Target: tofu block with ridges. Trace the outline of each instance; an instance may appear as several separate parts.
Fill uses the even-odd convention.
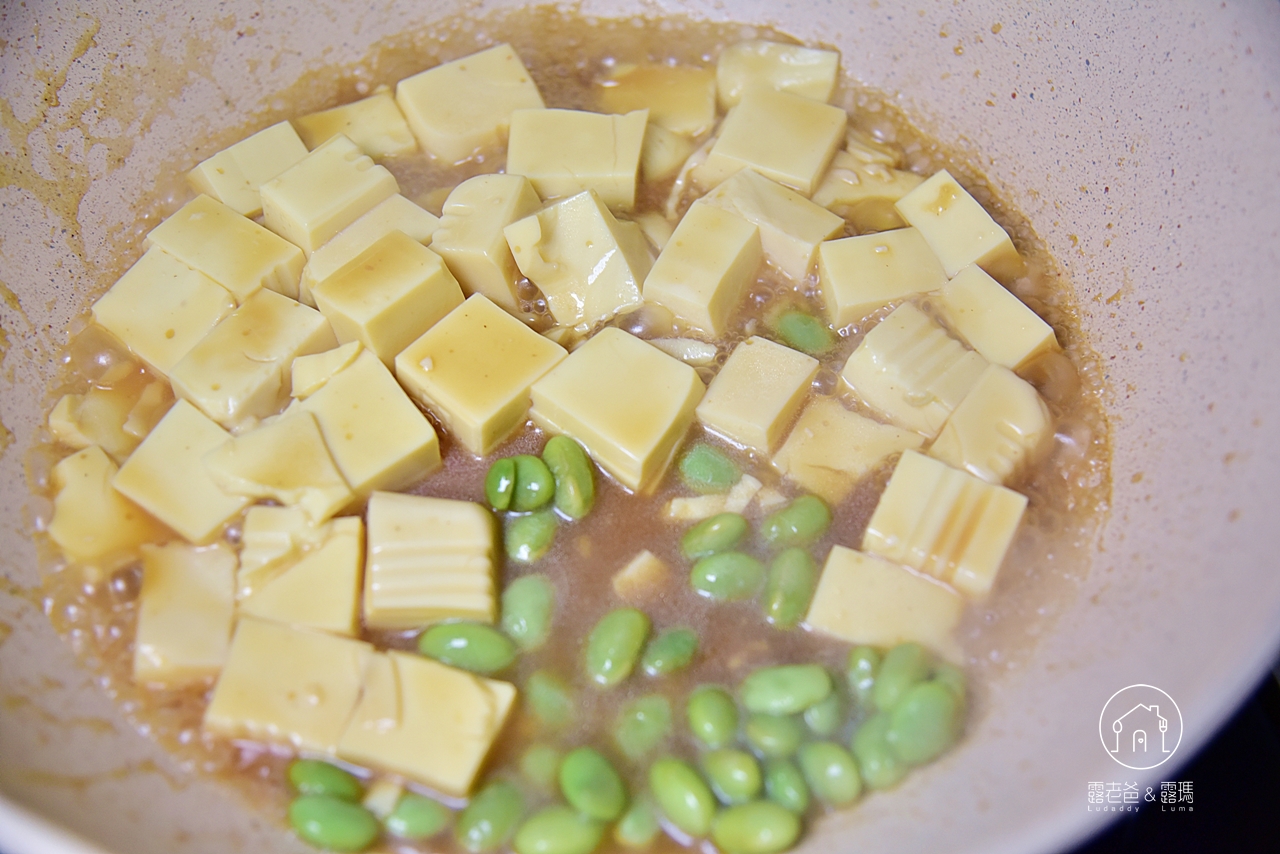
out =
[[[964,600],[949,588],[897,564],[836,544],[828,555],[805,621],[810,628],[853,644],[863,644],[886,648],[907,642],[919,643],[952,660],[958,660],[960,651],[953,634],[963,611]]]
[[[947,334],[939,324],[910,303],[904,303],[869,331],[847,361],[840,376],[863,401],[895,424],[933,438],[986,368],[987,361]]]
[[[239,305],[263,287],[290,297],[296,297],[299,278],[305,259],[302,251],[295,245],[209,196],[199,195],[147,234],[146,248],[158,247],[191,268],[202,273],[229,291]]]
[[[905,228],[880,233],[850,237],[825,242],[818,249],[819,289],[829,317],[837,328],[859,321],[872,312],[892,302],[915,294],[935,290],[947,282],[946,272],[916,228]]]
[[[369,643],[314,630],[293,627],[247,615],[238,619],[229,654],[204,715],[203,729],[233,739],[248,739],[286,746],[295,750],[333,755],[360,699],[366,668],[377,654]]]
[[[975,264],[964,269],[939,290],[937,302],[946,321],[978,352],[990,362],[1017,371],[1045,352],[1059,349],[1053,328],[1016,296]]]
[[[894,206],[897,201],[922,183],[924,179],[912,172],[896,169],[874,154],[866,155],[863,150],[851,146],[844,151],[837,152],[812,198],[814,202],[841,216],[854,226],[859,233],[877,232],[903,228],[907,224],[899,215]]]
[[[637,224],[617,220],[594,191],[586,191],[549,206],[504,228],[504,237],[521,272],[540,288],[558,325],[572,327],[593,325],[641,303],[641,286],[652,263],[643,233]]]
[[[729,322],[739,309],[763,259],[760,230],[756,225],[729,211],[709,205],[694,204],[680,221],[644,281],[644,300],[662,305],[683,322],[714,337],[725,334]]]
[[[819,365],[815,358],[754,335],[737,345],[713,380],[696,410],[699,421],[709,428],[738,444],[767,454],[773,449],[802,405]]]
[[[948,276],[954,277],[967,266],[975,263],[999,281],[1010,282],[1025,271],[1024,265],[1008,234],[974,198],[945,170],[940,170],[896,203],[895,208],[905,221],[919,230],[945,268]]]
[[[552,433],[564,433],[579,441],[598,463],[630,490],[646,492],[655,486],[669,466],[676,448],[687,432],[705,388],[694,369],[619,328],[607,327],[596,334],[532,387],[532,416],[536,424]]]
[[[401,80],[396,86],[395,98],[415,136],[427,152],[448,164],[464,160],[480,150],[498,146],[506,140],[513,110],[543,108],[544,103],[535,83],[510,44],[500,44],[494,47],[435,67]]]
[[[862,543],[862,550],[905,565],[939,579],[969,598],[980,599],[990,591],[1005,555],[1017,531],[1028,499],[1011,489],[989,483],[915,451],[904,452],[869,522]]]
[[[991,483],[1001,484],[1043,455],[1053,435],[1052,419],[1047,406],[1033,386],[1006,368],[992,363],[983,373],[946,423],[928,451],[930,456]]]
[[[670,583],[673,577],[671,570],[666,563],[646,549],[636,554],[625,566],[614,575],[612,582],[614,593],[623,601],[633,603],[642,603],[656,601],[660,596],[661,590]],[[705,496],[720,498],[724,496]]]
[[[843,501],[860,481],[887,457],[908,449],[919,449],[925,441],[920,434],[876,421],[848,409],[836,398],[820,398],[812,401],[805,409],[772,461],[773,467],[786,478],[833,504]]]
[[[116,464],[98,446],[89,446],[59,461],[52,469],[51,481],[55,491],[53,516],[48,528],[49,536],[69,558],[81,563],[97,565],[105,571],[133,559],[141,544],[169,539],[168,532],[141,508],[114,488],[112,481],[118,470]]]
[[[716,119],[716,74],[710,69],[662,64],[641,64],[627,63],[617,65],[595,88],[597,104],[603,112],[619,114],[648,108],[650,124],[686,137],[696,137],[711,129]]]
[[[411,397],[438,417],[448,431],[474,455],[485,456],[524,421],[530,404],[530,386],[565,358],[565,349],[537,333],[478,293],[449,314],[398,355],[395,362],[396,377]]]
[[[637,110],[621,116],[563,109],[516,110],[512,115],[506,167],[508,174],[521,175],[529,179],[538,195],[544,200],[568,197],[593,189],[608,207],[615,210],[629,210],[633,207],[642,146],[648,117],[648,110]]]
[[[134,681],[143,685],[160,685],[171,688],[200,681],[218,674],[227,659],[235,613],[235,576],[237,561],[235,551],[223,542],[201,548],[179,542],[161,546],[149,545],[142,547],[142,574],[133,662]]]
[[[320,388],[301,402],[300,408],[314,415],[337,466],[354,493],[362,498],[379,489],[392,490],[406,488],[436,471],[441,465],[439,441],[433,425],[412,402],[387,368],[373,354],[366,351],[359,354],[351,365],[336,373]]]
[[[389,87],[381,86],[370,96],[354,102],[297,118],[292,121],[307,149],[315,149],[338,134],[345,135],[366,154],[375,159],[412,154],[417,151],[417,143]]]
[[[228,433],[185,400],[178,400],[111,480],[113,487],[191,542],[198,544],[208,542],[250,502],[246,497],[224,493],[209,475],[203,464],[203,456],[229,439]]]
[[[194,190],[218,200],[243,216],[256,218],[262,211],[259,187],[306,157],[308,148],[287,120],[271,126],[232,145],[202,162],[188,173],[187,182]]]
[[[468,796],[480,767],[503,726],[516,698],[516,689],[510,683],[484,678],[418,655],[392,651],[370,662],[361,699],[339,743],[338,757],[356,764],[404,776],[453,797]]]
[[[340,635],[357,636],[359,631],[359,607],[364,556],[363,521],[358,517],[339,517],[320,527],[320,541],[312,547],[261,567],[252,574],[242,572],[237,580],[241,598],[237,612],[291,625],[325,631]]]
[[[657,124],[650,122],[646,128],[641,153],[640,170],[643,180],[653,182],[663,181],[675,175],[694,151],[695,145],[692,141]]]
[[[743,169],[734,174],[701,199],[698,203],[716,206],[736,214],[759,227],[763,253],[767,260],[795,281],[802,281],[808,274],[819,245],[843,232],[844,222],[840,217],[776,182],[769,179],[750,169]]]
[[[478,175],[461,183],[450,193],[443,207],[440,224],[432,239],[431,248],[441,255],[467,295],[482,294],[512,314],[521,315],[516,286],[519,272],[504,234],[505,227],[538,211],[543,204],[526,177],[508,174]]]
[[[716,75],[719,104],[726,110],[737,104],[748,90],[760,88],[784,91],[823,102],[829,101],[834,91],[839,64],[839,53],[765,40],[749,40],[736,43],[724,49],[717,60]]]
[[[223,320],[198,343],[170,371],[170,380],[176,394],[197,406],[207,415],[227,427],[237,426],[255,418],[264,418],[280,411],[289,398],[292,360],[298,356],[321,352],[334,348],[338,344],[328,320],[319,312],[272,291],[257,292]]]
[[[133,369],[108,385],[93,385],[84,394],[68,394],[61,397],[48,417],[48,427],[58,442],[76,450],[97,444],[117,463],[126,459],[145,435],[136,435],[125,428],[144,394],[154,385],[162,389],[167,388],[167,383],[161,380],[153,380],[144,371]]]
[[[330,350],[295,358],[291,366],[291,396],[296,399],[304,399],[320,389],[333,376],[350,365],[363,352],[363,345],[358,341],[351,341]]]

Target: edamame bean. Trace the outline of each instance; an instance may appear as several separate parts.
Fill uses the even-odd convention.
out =
[[[562,805],[555,805],[544,808],[526,820],[515,835],[513,847],[516,854],[589,854],[597,848],[603,836],[604,827],[602,823]]]
[[[815,734],[825,737],[833,735],[845,722],[844,708],[839,694],[833,691],[827,698],[809,707],[804,713],[804,721]]]
[[[622,814],[627,804],[627,791],[622,779],[607,758],[593,748],[579,747],[568,754],[561,763],[559,777],[561,791],[565,798],[575,809],[587,816],[602,821],[612,821]]]
[[[764,784],[766,795],[770,800],[797,814],[802,814],[808,809],[810,794],[808,786],[800,769],[790,759],[767,759],[764,766]]]
[[[650,676],[655,677],[662,676],[682,670],[692,662],[698,646],[697,636],[692,630],[685,628],[677,628],[664,631],[651,640],[646,646],[641,661],[642,669]]]
[[[705,753],[702,758],[702,767],[716,797],[724,804],[740,804],[751,800],[761,791],[762,777],[758,761],[750,754],[739,749],[723,748]]]
[[[514,461],[509,458],[503,458],[495,461],[491,466],[486,476],[484,487],[486,499],[492,508],[500,511],[509,509],[515,484],[516,470]]]
[[[327,762],[311,759],[300,759],[292,762],[288,769],[288,778],[295,792],[301,795],[325,795],[350,801],[357,802],[362,798],[364,792],[362,784],[355,776],[340,768]]]
[[[504,541],[506,554],[511,560],[521,563],[533,563],[545,556],[553,544],[558,521],[554,511],[547,509],[521,516],[510,517],[505,524]]]
[[[748,599],[756,594],[764,580],[765,568],[761,562],[752,556],[739,552],[731,551],[717,554],[697,560],[691,571],[690,580],[694,589],[713,599],[724,601],[736,601]]]
[[[765,542],[774,547],[807,546],[815,542],[825,534],[831,523],[831,511],[821,499],[812,495],[802,495],[785,507],[766,517],[761,526],[761,536]]]
[[[818,798],[833,806],[841,806],[855,801],[861,792],[861,780],[857,765],[850,753],[838,744],[828,741],[816,741],[804,744],[799,750],[797,757],[799,766],[810,789]]]
[[[459,845],[473,854],[480,854],[498,849],[507,841],[523,813],[524,803],[519,789],[510,782],[500,780],[488,784],[473,796],[460,815],[454,831],[455,838]]]
[[[558,783],[558,773],[562,758],[561,752],[550,744],[536,743],[526,749],[520,758],[520,768],[522,776],[538,790],[549,793],[555,791]]]
[[[852,740],[852,749],[859,765],[861,776],[869,788],[878,790],[893,787],[907,774],[908,766],[900,761],[887,742],[887,733],[891,724],[890,713],[877,712],[859,726]]]
[[[629,676],[641,654],[650,629],[650,619],[642,612],[633,608],[620,608],[609,613],[600,619],[588,637],[585,660],[585,668],[588,678],[598,686],[607,687],[620,683]]]
[[[401,839],[412,841],[424,840],[434,836],[446,829],[452,819],[452,812],[442,804],[432,799],[408,791],[400,798],[395,808],[384,820],[384,826],[389,833]]]
[[[739,718],[737,706],[728,692],[718,686],[700,686],[690,695],[686,705],[686,716],[692,735],[707,747],[713,749],[727,746],[735,739]]]
[[[614,827],[613,837],[618,844],[630,848],[647,848],[657,836],[661,829],[653,806],[648,796],[640,796],[633,799],[632,803]]]
[[[931,761],[940,755],[955,742],[959,734],[960,702],[951,689],[932,679],[914,685],[906,691],[890,713],[890,725],[886,735],[887,744],[903,762],[915,765]]]
[[[716,807],[716,800],[709,788],[695,769],[685,761],[672,757],[665,757],[654,762],[649,771],[650,789],[664,815],[676,828],[693,837],[704,837],[708,834]]]
[[[511,496],[510,509],[517,512],[525,512],[539,509],[552,501],[555,490],[555,481],[551,471],[543,460],[533,455],[522,454],[511,458],[514,464],[515,478]]]
[[[551,438],[544,447],[542,458],[553,475],[555,486],[555,507],[570,519],[580,519],[586,516],[593,507],[595,499],[593,468],[590,460],[580,445],[570,437],[561,435]]]
[[[419,637],[418,648],[422,654],[446,664],[476,673],[488,675],[505,669],[514,661],[516,650],[511,640],[493,627],[479,623],[463,622],[452,622],[431,626]]]
[[[665,741],[672,731],[672,711],[670,701],[663,695],[651,694],[637,698],[623,707],[615,723],[613,733],[614,742],[622,753],[629,759],[636,761],[649,754]]]
[[[380,830],[379,823],[370,811],[358,804],[329,795],[302,795],[292,801],[288,809],[289,821],[296,834],[305,841],[321,849],[342,852],[356,852],[364,850],[377,838]]]
[[[700,443],[695,445],[683,454],[678,463],[678,470],[682,480],[690,489],[703,494],[726,492],[741,478],[741,473],[737,465],[722,451],[708,444]]]
[[[904,643],[891,648],[885,655],[878,672],[872,692],[872,701],[877,709],[883,711],[891,710],[911,686],[928,677],[931,663],[929,653],[917,643]]]
[[[574,721],[576,707],[569,686],[558,675],[546,670],[537,670],[526,679],[524,697],[533,713],[547,728],[563,728]]]
[[[934,671],[933,679],[951,689],[961,703],[965,702],[967,694],[967,678],[961,669],[947,662],[943,662],[937,665]]]
[[[774,329],[787,345],[810,355],[818,355],[826,352],[834,346],[836,339],[830,328],[817,318],[804,312],[792,310],[782,314],[774,321]]]
[[[780,628],[791,628],[797,625],[807,612],[817,583],[817,568],[811,555],[804,549],[794,547],[782,551],[771,563],[764,596],[764,609],[767,620]]]
[[[851,650],[846,671],[847,679],[852,697],[859,706],[865,706],[870,702],[875,680],[879,670],[881,658],[877,650],[869,646],[859,646]]]
[[[832,681],[826,669],[816,664],[802,665],[783,665],[761,668],[749,675],[742,683],[741,696],[744,707],[750,711],[776,715],[786,715],[801,712],[826,698],[832,691]]]
[[[748,523],[740,514],[726,512],[712,516],[693,526],[681,538],[681,549],[686,558],[693,560],[729,550],[738,544],[748,531]]]
[[[794,754],[804,737],[803,725],[795,717],[757,713],[749,715],[744,726],[744,735],[749,746],[760,756],[768,758],[785,758]]]
[[[798,838],[801,827],[799,815],[771,801],[756,801],[731,807],[718,814],[713,821],[712,838],[718,849],[728,854],[777,854],[792,847]]]
[[[549,635],[555,601],[555,591],[547,577],[540,574],[531,574],[519,578],[507,585],[501,596],[502,627],[508,636],[523,650],[532,650],[542,646]]]

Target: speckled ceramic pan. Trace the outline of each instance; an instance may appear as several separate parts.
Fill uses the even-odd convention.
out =
[[[991,688],[964,745],[906,784],[818,827],[805,851],[1054,851],[1100,828],[1114,814],[1089,811],[1089,782],[1137,782],[1141,789],[1179,778],[1177,764],[1204,742],[1272,661],[1280,634],[1280,387],[1276,329],[1280,311],[1280,7],[1273,3],[920,2],[707,2],[631,4],[603,0],[586,5],[600,15],[676,6],[698,16],[771,22],[798,37],[836,45],[854,78],[893,94],[926,130],[971,152],[1000,194],[1023,212],[1057,258],[1076,293],[1085,333],[1105,368],[1114,450],[1112,508],[1087,573]],[[215,785],[186,770],[132,730],[41,614],[23,459],[42,419],[45,390],[66,323],[83,309],[129,232],[139,197],[189,164],[193,140],[282,110],[272,99],[323,63],[354,63],[381,39],[429,17],[502,3],[406,2],[45,2],[0,5],[0,263],[3,579],[0,595],[0,791],[0,848],[11,854],[87,851],[65,829],[105,849],[133,854],[300,850],[300,843]],[[1099,742],[1099,715],[1109,696],[1133,682],[1159,685],[1179,706],[1186,731],[1174,761],[1151,772],[1130,771],[1112,762]]]

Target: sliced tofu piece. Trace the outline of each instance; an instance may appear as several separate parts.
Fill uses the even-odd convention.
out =
[[[652,247],[659,252],[663,249],[674,232],[674,226],[664,215],[655,211],[638,214],[634,221],[639,226]]]
[[[859,321],[870,313],[894,301],[919,293],[935,290],[947,282],[943,267],[918,231],[914,227],[827,241],[818,248],[819,288],[829,317],[837,328]]]
[[[445,317],[397,356],[395,364],[397,378],[412,398],[435,414],[453,436],[475,455],[484,457],[527,418],[531,385],[566,357],[565,349],[537,333],[478,293]]]
[[[274,178],[307,155],[307,147],[288,121],[283,121],[256,133],[232,145],[202,162],[187,174],[187,182],[196,192],[205,194],[221,202],[243,216],[256,218],[262,211],[259,189],[262,184]]]
[[[358,341],[350,341],[331,350],[295,358],[291,366],[291,396],[297,399],[304,399],[320,389],[330,378],[350,365],[362,353],[363,345]]]
[[[641,303],[641,286],[652,263],[640,226],[617,220],[594,191],[589,190],[553,204],[504,228],[504,237],[521,272],[540,288],[558,325],[585,328]]]
[[[719,104],[726,110],[737,104],[748,90],[759,88],[780,90],[824,102],[829,101],[834,91],[839,65],[839,53],[765,40],[747,40],[725,47],[717,61],[716,76]]]
[[[641,109],[620,116],[567,109],[529,109],[512,112],[506,167],[508,173],[527,177],[540,197],[545,200],[569,197],[592,189],[608,207],[615,210],[629,210],[634,207],[636,186],[648,111]]]
[[[323,632],[289,626],[244,615],[238,620],[226,661],[202,720],[204,729],[231,739],[247,739],[281,745],[294,749],[333,755],[360,698],[366,669],[376,654],[368,643]]]
[[[1028,498],[1005,487],[990,484],[915,451],[906,451],[900,460],[870,520],[862,542],[862,550],[928,574],[948,584],[967,597],[979,600],[990,591],[1006,552],[1018,528]]]
[[[656,338],[646,339],[651,345],[693,367],[708,367],[714,364],[719,351],[715,344],[693,338],[683,338]]]
[[[161,380],[153,380],[145,386],[128,415],[122,428],[125,433],[141,441],[149,435],[175,401],[171,386],[168,382]]]
[[[725,498],[725,512],[743,513],[761,491],[763,487],[762,482],[748,474],[743,474],[739,481],[731,487]]]
[[[878,422],[849,410],[836,398],[819,398],[809,404],[772,460],[773,467],[784,476],[834,505],[844,500],[860,480],[887,457],[908,449],[919,449],[925,442],[921,434]]]
[[[895,424],[933,438],[988,365],[986,360],[947,334],[942,327],[910,303],[904,303],[868,332],[846,363],[840,376],[863,401]]]
[[[394,651],[373,658],[367,671],[361,699],[339,743],[337,753],[343,760],[404,776],[451,796],[466,797],[484,760],[500,732],[513,705],[517,690],[510,683],[484,678],[417,655]]]
[[[292,121],[307,149],[315,149],[338,134],[345,135],[366,154],[375,159],[413,154],[419,147],[389,87],[380,85],[369,97],[347,104],[297,118]]]
[[[615,594],[625,602],[640,603],[656,601],[660,596],[662,589],[672,581],[674,577],[669,567],[660,559],[647,550],[641,550],[620,570],[613,576],[612,585]],[[713,496],[722,499],[724,496]]]
[[[643,180],[651,182],[660,182],[668,179],[677,174],[685,162],[695,149],[695,144],[687,138],[671,131],[651,121],[646,128],[641,153],[640,169]]]
[[[895,208],[905,221],[919,230],[945,268],[948,276],[954,277],[968,265],[977,264],[998,280],[1010,282],[1024,272],[1024,265],[1008,234],[998,225],[987,211],[945,170],[940,170],[896,203]]]
[[[1006,368],[992,363],[983,373],[946,423],[928,451],[930,456],[991,483],[1001,484],[1042,456],[1053,436],[1052,420],[1048,408],[1034,387]]]
[[[271,576],[269,571],[259,578],[259,571],[274,564],[292,564],[307,551],[320,545],[328,535],[332,527],[328,524],[318,526],[312,524],[300,508],[269,505],[253,505],[246,510],[242,527],[240,561],[237,582],[237,597],[242,598],[256,592],[255,580]]]
[[[774,448],[802,405],[819,365],[816,359],[758,336],[754,336],[737,345],[712,382],[696,410],[698,419],[707,427],[741,445],[768,454]]]
[[[906,224],[894,207],[896,202],[923,182],[924,178],[914,173],[894,168],[874,153],[867,155],[865,150],[851,146],[844,151],[837,152],[813,196],[813,201],[844,218],[860,233],[877,232],[903,228]]]
[[[84,394],[68,394],[61,397],[48,417],[48,427],[57,441],[76,450],[96,444],[117,462],[124,461],[143,437],[126,431],[125,426],[143,394],[154,384],[165,387],[166,383],[152,379],[143,371],[135,367],[108,387],[93,385]]]
[[[506,140],[513,110],[544,107],[544,103],[535,83],[510,44],[500,44],[494,47],[435,67],[401,80],[396,87],[396,101],[422,147],[433,156],[451,164],[470,157],[479,150],[494,147]]]
[[[680,496],[672,498],[668,501],[664,510],[664,517],[671,520],[690,521],[699,521],[726,511],[728,494],[710,494],[695,496]]]
[[[162,546],[148,545],[142,547],[142,573],[133,661],[134,681],[140,684],[174,688],[216,676],[224,665],[229,649],[235,612],[235,576],[237,561],[235,552],[223,542],[201,548],[179,542]]]
[[[1053,329],[1031,309],[978,266],[965,267],[938,292],[938,304],[946,321],[977,351],[992,363],[1017,371],[1045,352],[1060,349]]]
[[[553,433],[564,433],[578,440],[598,463],[628,488],[642,492],[652,489],[666,472],[678,444],[687,432],[705,388],[694,369],[622,330],[607,326],[531,387],[533,406],[530,412],[536,424]]]
[[[716,73],[710,69],[649,63],[643,64],[626,63],[615,66],[605,78],[597,83],[595,90],[598,105],[603,112],[620,114],[648,108],[650,123],[686,137],[696,137],[710,130],[716,119]]]
[[[52,469],[51,480],[55,491],[53,516],[48,528],[49,536],[67,556],[80,563],[94,565],[105,571],[134,559],[141,544],[169,539],[169,533],[140,507],[113,488],[112,481],[118,470],[116,464],[98,446],[89,446],[59,461]]]

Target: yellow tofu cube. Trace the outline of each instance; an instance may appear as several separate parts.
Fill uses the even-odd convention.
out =
[[[680,221],[644,281],[643,294],[645,300],[664,306],[680,320],[714,337],[723,335],[755,279],[763,257],[759,227],[735,214],[711,205],[694,204]]]
[[[172,405],[175,399],[170,383],[162,380],[154,380],[146,385],[122,426],[124,432],[140,441],[147,436]]]
[[[716,118],[716,74],[710,69],[660,64],[628,64],[618,64],[595,88],[598,105],[603,112],[618,114],[645,109],[649,109],[649,121],[671,132],[687,137],[699,136],[712,128]]]
[[[877,232],[903,228],[906,224],[893,207],[896,202],[924,181],[921,176],[894,168],[877,155],[865,155],[863,151],[851,147],[837,153],[812,198],[814,202],[842,216],[860,233]]]
[[[128,459],[111,482],[117,490],[194,544],[204,543],[214,538],[224,524],[237,515],[249,502],[246,497],[224,493],[209,475],[203,464],[204,455],[228,440],[230,435],[188,402],[179,400]]]
[[[565,109],[516,110],[512,115],[506,167],[508,173],[527,177],[543,201],[571,196],[593,189],[607,206],[616,210],[630,210],[634,205],[641,150],[648,118],[648,110],[639,110],[623,115],[612,115]]]
[[[514,110],[543,108],[544,103],[535,83],[510,44],[501,45],[440,65],[399,81],[394,95],[412,131],[427,152],[449,164],[462,161],[480,150],[500,145],[505,140]]]
[[[728,494],[711,494],[694,496],[678,496],[669,500],[664,510],[664,517],[669,520],[692,521],[699,521],[726,511]]]
[[[906,642],[917,642],[955,661],[960,655],[953,633],[963,611],[964,600],[949,588],[899,565],[836,544],[829,553],[804,622],[811,628],[850,643],[887,647]]]
[[[596,462],[629,489],[644,492],[654,488],[669,466],[677,446],[687,432],[705,388],[694,369],[619,328],[607,327],[596,334],[532,387],[532,417],[538,425],[552,433],[564,433],[580,441]]]
[[[337,466],[355,494],[364,497],[379,489],[395,490],[410,486],[438,469],[441,463],[438,437],[431,423],[406,395],[389,370],[372,353],[362,352],[350,365],[335,374],[301,403],[299,408],[314,414]]]
[[[243,216],[256,218],[262,211],[259,187],[300,161],[307,153],[307,148],[287,120],[245,138],[202,162],[188,173],[187,182],[194,190],[218,200]]]
[[[439,228],[433,236],[431,246],[444,260],[467,294],[482,294],[512,314],[521,315],[520,302],[516,292],[517,266],[504,235],[506,226],[539,210],[543,204],[528,179],[517,174],[479,175],[461,183],[450,193],[444,205]]]
[[[742,169],[726,180],[699,201],[734,213],[759,227],[762,249],[767,260],[795,281],[803,281],[808,274],[819,245],[828,239],[843,234],[844,222],[840,217],[789,189],[749,169]]]
[[[106,571],[132,559],[141,544],[169,539],[166,530],[140,507],[113,488],[112,481],[118,470],[116,464],[98,446],[89,446],[63,459],[52,468],[51,479],[55,490],[53,516],[48,528],[49,536],[67,556],[80,563],[93,564]]]
[[[839,64],[839,53],[764,40],[748,40],[726,47],[717,60],[716,79],[719,102],[722,108],[728,109],[738,104],[747,90],[760,88],[784,91],[823,102],[829,101],[834,91]]]
[[[486,455],[525,421],[530,402],[530,387],[565,357],[565,349],[538,334],[478,293],[445,317],[397,356],[395,363],[396,377],[412,398],[432,412],[464,447],[478,456]]]
[[[304,512],[296,506],[254,505],[245,511],[241,534],[240,566],[237,577],[237,597],[243,598],[256,592],[260,583],[270,579],[275,565],[289,565],[323,542],[333,527],[330,523],[318,526],[311,523]]]
[[[985,596],[990,590],[1027,505],[1027,497],[1004,487],[991,484],[915,451],[904,452],[869,522],[862,543],[862,550],[920,571],[949,584],[963,595],[976,599]]]
[[[1030,308],[978,266],[974,265],[965,268],[939,290],[937,302],[945,319],[972,347],[989,361],[1017,371],[1045,352],[1058,349],[1058,343],[1053,329]]]
[[[1006,368],[992,364],[983,373],[943,427],[928,452],[930,456],[992,483],[1002,484],[1027,465],[1034,462],[1046,451],[1053,434],[1052,419],[1046,405],[1034,387]]]
[[[636,223],[618,221],[593,191],[587,191],[546,207],[537,213],[506,226],[503,234],[521,272],[538,286],[559,326],[591,326],[641,302],[641,285],[652,264],[642,231]]]
[[[331,326],[320,312],[273,292],[263,290],[255,294],[222,321],[188,352],[170,371],[170,380],[176,394],[196,405],[207,415],[227,427],[238,426],[254,418],[264,418],[280,411],[289,398],[291,366],[294,357],[330,350],[337,345]]]
[[[49,415],[48,426],[57,441],[77,450],[96,444],[117,462],[126,459],[143,437],[129,432],[124,428],[143,394],[154,384],[168,385],[158,380],[152,380],[141,370],[132,370],[108,387],[93,385],[85,394],[67,394],[61,398]]]
[[[622,600],[626,602],[639,604],[658,600],[663,589],[672,583],[674,576],[667,564],[646,549],[639,552],[620,570],[613,576],[612,585],[615,594]],[[724,496],[704,496],[720,498]]]
[[[809,403],[772,461],[773,467],[785,477],[834,505],[843,501],[860,481],[887,457],[908,449],[919,449],[925,440],[917,433],[881,423],[849,410],[838,399],[822,398]]]
[[[696,410],[699,421],[712,430],[741,445],[767,454],[772,450],[801,407],[820,364],[815,358],[754,335],[737,345],[712,382]]]
[[[910,303],[904,303],[868,332],[846,363],[840,376],[863,401],[895,424],[933,438],[985,369],[987,361],[947,334],[941,326]]]
[[[284,745],[293,749],[333,755],[360,698],[366,670],[376,653],[369,643],[247,616],[238,619],[228,656],[203,718],[204,729],[231,739],[243,738]]]
[[[516,697],[516,688],[509,683],[484,678],[417,655],[393,651],[372,660],[366,675],[362,697],[338,745],[338,757],[360,765],[402,775],[453,797],[466,797],[481,765],[504,724]]]
[[[905,221],[919,230],[945,268],[948,276],[954,277],[965,267],[975,263],[998,280],[1009,282],[1024,272],[1024,265],[1008,234],[998,225],[987,211],[945,170],[940,170],[896,203],[895,208]]]
[[[851,237],[824,242],[818,249],[819,288],[829,317],[837,328],[859,321],[872,312],[890,303],[915,294],[935,290],[947,282],[946,274],[938,260],[917,230],[912,227],[878,233]]]
[[[342,133],[373,159],[412,154],[417,150],[417,142],[397,104],[389,87],[381,86],[370,96],[354,102],[294,119],[294,126],[308,149],[315,149],[335,136]]]
[[[136,683],[173,688],[217,675],[225,663],[230,645],[235,609],[235,574],[237,563],[235,552],[223,542],[201,548],[179,542],[162,546],[148,545],[142,548],[142,574],[133,662],[133,673]]]
[[[646,128],[641,152],[640,169],[643,180],[651,182],[661,182],[675,175],[694,151],[695,145],[692,141],[657,124],[650,122]]]
[[[358,341],[351,341],[333,349],[319,353],[296,357],[291,366],[291,396],[300,400],[305,399],[318,390],[336,374],[350,365],[363,352],[363,345]]]
[[[209,196],[200,195],[154,228],[147,236],[146,248],[158,247],[187,266],[205,275],[229,291],[238,303],[242,303],[260,289],[264,288],[295,298],[304,258],[302,251],[295,245]]]

